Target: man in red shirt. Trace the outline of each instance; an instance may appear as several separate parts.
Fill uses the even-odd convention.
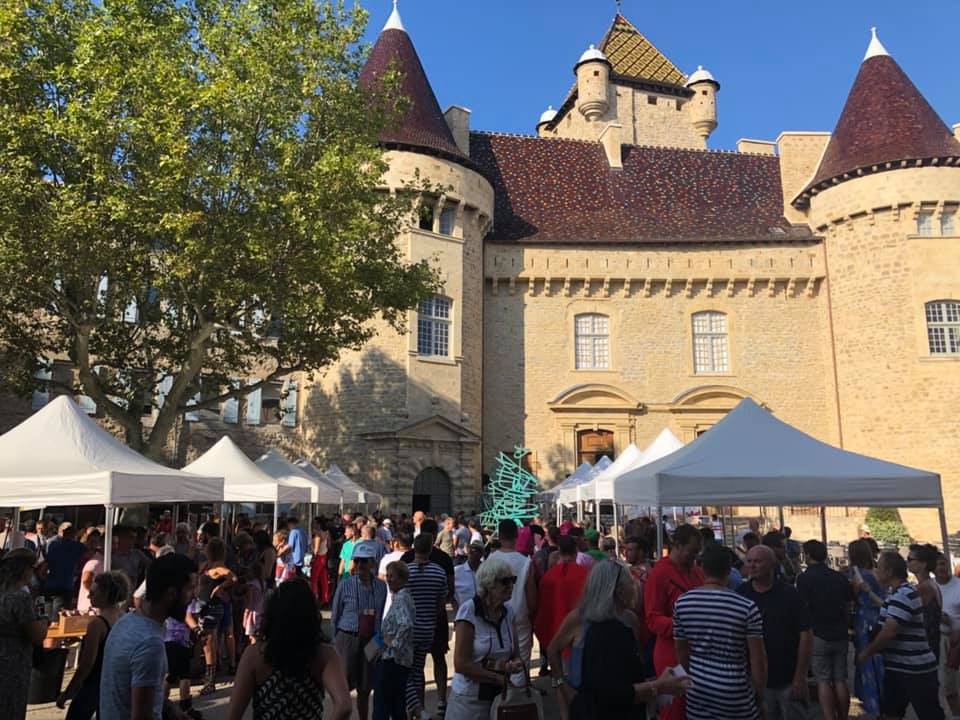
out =
[[[684,593],[703,584],[704,578],[702,570],[694,563],[702,548],[702,538],[697,528],[689,524],[683,524],[673,533],[673,545],[668,557],[656,562],[646,580],[644,591],[644,610],[647,627],[656,637],[654,656],[655,675],[659,676],[664,670],[677,664],[673,635],[673,611],[676,600]],[[678,697],[660,710],[660,720],[684,720],[685,708],[682,697]]]
[[[546,648],[552,640],[566,615],[576,608],[590,569],[576,564],[577,547],[574,539],[569,536],[560,536],[557,541],[559,556],[558,560],[541,578],[538,592],[539,600],[533,628],[542,648]]]

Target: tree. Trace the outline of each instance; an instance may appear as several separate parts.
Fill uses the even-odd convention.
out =
[[[870,531],[871,536],[881,545],[890,544],[896,547],[904,547],[912,541],[907,529],[900,518],[899,511],[895,508],[872,507],[868,509],[865,521]]]
[[[124,431],[129,445],[159,458],[175,421],[189,407],[211,407],[296,371],[316,371],[370,338],[378,317],[402,331],[408,309],[437,289],[437,274],[428,263],[408,263],[394,241],[425,183],[393,195],[377,185],[386,168],[375,138],[403,110],[395,73],[373,97],[357,85],[365,49],[358,44],[367,16],[361,8],[345,9],[341,0],[10,0],[0,5],[0,356],[7,385],[24,394],[35,388],[44,357],[67,357],[77,369],[77,385]],[[151,430],[143,426],[141,408],[165,390]],[[257,379],[236,387],[237,377]]]

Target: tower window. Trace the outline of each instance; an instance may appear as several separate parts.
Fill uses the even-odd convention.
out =
[[[418,351],[419,355],[445,357],[449,355],[450,314],[451,299],[440,296],[434,296],[420,302],[418,309]]]
[[[925,303],[925,311],[929,348],[931,355],[960,355],[960,301],[952,300],[942,300]]]
[[[609,338],[609,317],[601,314],[582,314],[575,317],[575,368],[580,369],[605,369],[610,367]]]
[[[720,373],[729,371],[727,323],[725,313],[713,311],[697,312],[692,317],[693,339],[694,367],[695,373]]]
[[[956,210],[945,211],[941,214],[940,221],[940,235],[949,236],[956,234],[955,217],[956,219]]]
[[[933,212],[920,212],[917,216],[917,234],[921,235],[928,236],[933,234]]]
[[[453,235],[455,210],[453,207],[446,206],[441,211],[439,221],[439,234],[449,235]]]
[[[593,73],[594,77],[599,77],[600,74],[598,70],[594,70]]]
[[[655,96],[649,95],[648,94],[647,99],[648,104],[652,105],[656,105],[657,103],[657,97]]]
[[[419,207],[418,227],[423,230],[429,231],[433,232],[434,218],[434,208],[430,205],[424,204]]]

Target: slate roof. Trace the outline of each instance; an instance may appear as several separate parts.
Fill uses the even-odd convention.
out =
[[[792,203],[804,207],[813,193],[864,172],[872,172],[901,167],[901,161],[957,160],[960,156],[960,146],[950,130],[892,57],[884,54],[866,58],[862,63],[814,178]],[[886,163],[897,163],[888,169]]]
[[[793,226],[783,215],[783,200],[778,157],[771,156],[671,148],[623,145],[623,169],[610,169],[601,143],[587,141],[487,133],[471,133],[471,156],[495,187],[494,229],[488,240],[493,242],[574,243],[759,242],[814,239],[807,226]]]
[[[440,156],[466,164],[470,162],[458,148],[450,131],[414,46],[407,32],[396,29],[385,29],[379,35],[361,72],[360,83],[366,89],[376,92],[379,86],[378,81],[385,73],[394,68],[402,73],[401,93],[410,100],[410,105],[402,118],[392,127],[386,129],[380,136],[381,143],[388,148],[411,150]]]

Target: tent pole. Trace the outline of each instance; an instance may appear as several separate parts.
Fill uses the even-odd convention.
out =
[[[779,529],[782,534],[784,529],[785,524],[784,515],[784,508],[781,504],[778,508],[778,515]]]
[[[827,543],[827,529],[826,510],[826,506],[820,506],[820,514],[821,536],[821,540],[825,546]]]
[[[105,529],[104,552],[104,571],[109,572],[112,568],[112,550],[113,538],[114,516],[114,506],[111,502],[105,505]]]
[[[664,529],[663,527],[662,508],[658,504],[657,509],[656,523],[657,533],[657,558],[658,562],[662,558],[663,542],[663,533]]]
[[[952,569],[953,567],[949,547],[949,538],[944,507],[942,503],[938,508],[939,521],[942,541],[943,545],[943,553],[947,560],[948,567]]]
[[[615,552],[618,560],[620,556],[619,553],[619,533],[618,510],[617,504],[614,501],[613,508],[613,522],[615,545]]]
[[[21,529],[21,510],[19,506],[13,508],[12,520],[13,528],[13,532],[11,536],[11,549],[23,546],[18,543],[18,538],[22,536]]]
[[[278,531],[279,523],[279,499],[278,497],[274,504],[273,522],[272,533],[276,533]]]

